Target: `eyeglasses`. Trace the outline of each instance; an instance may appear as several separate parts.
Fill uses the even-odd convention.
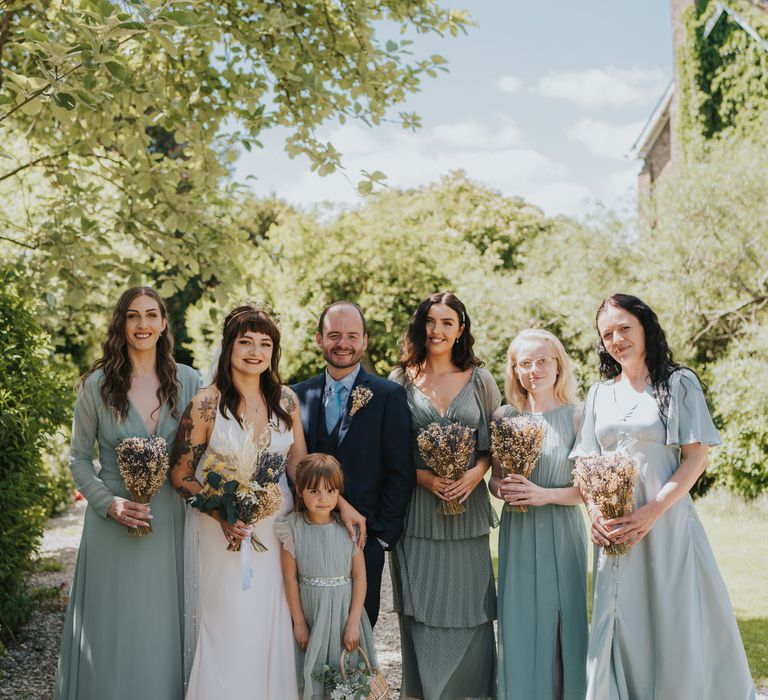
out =
[[[515,364],[514,366],[525,372],[530,371],[535,365],[536,369],[540,369],[542,370],[548,368],[556,358],[552,357],[540,357],[535,360],[526,360]]]

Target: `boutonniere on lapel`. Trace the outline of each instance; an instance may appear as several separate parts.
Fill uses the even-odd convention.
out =
[[[373,393],[371,389],[361,386],[356,386],[351,393],[351,407],[349,411],[349,416],[352,417],[359,411],[367,405],[373,397]]]

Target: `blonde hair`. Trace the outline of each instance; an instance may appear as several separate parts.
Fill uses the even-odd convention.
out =
[[[301,495],[305,489],[317,488],[323,482],[330,488],[338,490],[339,494],[343,494],[344,478],[339,461],[331,455],[323,453],[312,453],[307,455],[298,463],[296,471],[295,488],[297,496],[295,509],[298,513],[306,510]]]
[[[515,372],[515,366],[520,345],[525,342],[532,341],[544,341],[551,347],[558,366],[558,374],[554,386],[554,396],[560,402],[574,405],[579,403],[577,395],[577,381],[567,354],[564,347],[558,338],[551,332],[541,329],[527,329],[518,333],[512,340],[507,351],[507,356],[505,382],[505,395],[508,402],[517,409],[521,411],[526,409],[528,393],[520,382]]]

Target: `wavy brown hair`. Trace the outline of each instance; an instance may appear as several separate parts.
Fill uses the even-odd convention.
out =
[[[128,347],[125,331],[128,311],[134,299],[140,296],[148,296],[157,302],[162,317],[166,322],[166,329],[161,335],[156,346],[156,359],[155,368],[160,384],[156,394],[160,405],[168,402],[171,414],[177,418],[177,404],[179,393],[176,364],[173,357],[174,341],[172,332],[167,322],[167,310],[163,301],[154,289],[146,286],[131,287],[123,292],[115,305],[107,333],[107,338],[102,345],[102,355],[81,378],[81,384],[96,370],[103,369],[103,379],[99,390],[104,403],[114,411],[120,421],[125,420],[129,407],[128,392],[131,385],[132,364],[128,352]]]
[[[269,369],[260,374],[260,388],[265,400],[269,420],[274,415],[288,427],[291,423],[290,413],[281,405],[282,385],[278,368],[280,356],[280,332],[277,326],[267,312],[252,305],[243,305],[232,309],[225,319],[222,330],[222,348],[213,382],[220,392],[219,410],[222,416],[227,417],[227,412],[242,425],[242,419],[238,412],[243,396],[234,384],[231,367],[232,350],[237,339],[243,336],[248,332],[261,333],[270,337],[273,343],[273,351]]]
[[[448,292],[437,292],[421,302],[412,316],[401,346],[401,356],[399,364],[403,371],[415,367],[417,375],[426,359],[427,351],[426,347],[427,339],[426,325],[428,312],[434,304],[443,304],[449,306],[458,315],[459,325],[463,325],[462,333],[452,347],[451,359],[453,364],[463,371],[473,367],[482,366],[483,362],[475,356],[473,351],[474,339],[471,333],[471,322],[463,302],[453,294]]]

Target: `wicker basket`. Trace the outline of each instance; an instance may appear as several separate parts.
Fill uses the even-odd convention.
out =
[[[387,700],[388,696],[388,684],[385,678],[379,669],[374,669],[371,665],[366,653],[360,646],[357,650],[365,663],[366,667],[366,672],[370,674],[369,685],[370,691],[366,698],[369,700]],[[346,649],[342,651],[340,659],[340,672],[342,679],[347,680],[346,665],[346,660],[348,653]]]

